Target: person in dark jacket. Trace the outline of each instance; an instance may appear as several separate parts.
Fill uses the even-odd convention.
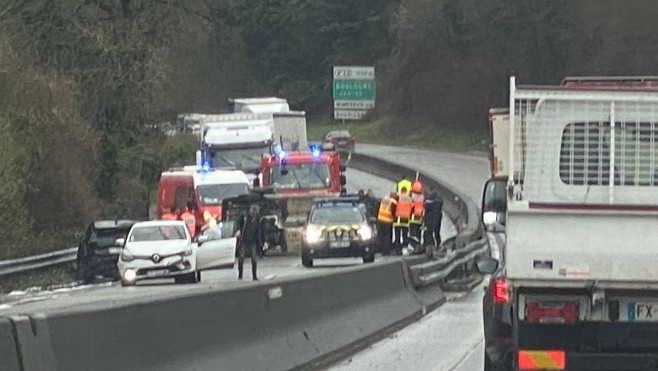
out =
[[[258,205],[251,205],[248,215],[243,215],[239,220],[236,235],[239,239],[238,246],[238,279],[242,279],[243,275],[243,265],[247,252],[250,254],[251,261],[252,275],[253,280],[258,280],[257,275],[257,256],[263,244],[264,240],[263,230],[260,219],[260,210]]]
[[[443,200],[439,194],[434,190],[425,202],[425,228],[423,239],[425,246],[429,245],[440,246],[441,240],[440,232],[442,221],[442,216]]]

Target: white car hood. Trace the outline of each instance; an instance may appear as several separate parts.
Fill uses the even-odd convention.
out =
[[[125,250],[134,256],[149,256],[154,254],[165,255],[179,253],[192,247],[192,244],[186,240],[167,240],[163,241],[154,241],[132,242],[126,243]]]

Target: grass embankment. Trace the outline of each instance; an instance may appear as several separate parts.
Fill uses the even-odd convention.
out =
[[[75,280],[75,268],[74,264],[64,264],[55,267],[51,267],[14,275],[0,279],[0,293],[8,293],[15,290],[43,290],[61,285],[71,285]]]
[[[404,122],[388,118],[384,118],[373,122],[347,121],[343,124],[337,121],[329,120],[309,120],[307,127],[309,141],[320,141],[328,131],[336,129],[348,130],[355,137],[358,148],[358,143],[370,143],[411,146],[422,148],[459,152],[485,151],[487,147],[487,132],[455,128],[444,128],[436,127],[429,123],[418,120]]]

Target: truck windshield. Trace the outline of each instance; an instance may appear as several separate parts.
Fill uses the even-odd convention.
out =
[[[206,205],[217,205],[221,204],[222,200],[226,198],[230,198],[249,193],[248,192],[248,185],[245,183],[237,183],[233,184],[221,184],[199,185],[197,188],[198,203]]]
[[[271,168],[271,185],[275,188],[285,188],[289,189],[300,188],[325,188],[329,186],[330,180],[328,164],[318,163],[304,163],[302,164],[286,164],[283,168],[277,165]]]
[[[260,165],[261,156],[270,152],[269,146],[259,146],[261,147],[228,149],[212,149],[212,162],[214,167],[219,168],[233,168],[244,171],[257,171]]]

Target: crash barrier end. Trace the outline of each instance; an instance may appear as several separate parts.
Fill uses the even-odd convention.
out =
[[[16,355],[11,354],[12,347],[2,347],[2,359],[22,359],[25,371],[46,369],[55,370],[101,370],[230,369],[255,369],[284,370],[323,364],[355,351],[364,344],[421,317],[445,299],[439,288],[418,294],[405,281],[405,269],[401,259],[332,274],[276,282],[237,289],[188,294],[183,297],[137,302],[127,305],[90,308],[0,318],[0,342],[7,342],[18,350]],[[13,328],[17,330],[11,338],[5,334]]]

